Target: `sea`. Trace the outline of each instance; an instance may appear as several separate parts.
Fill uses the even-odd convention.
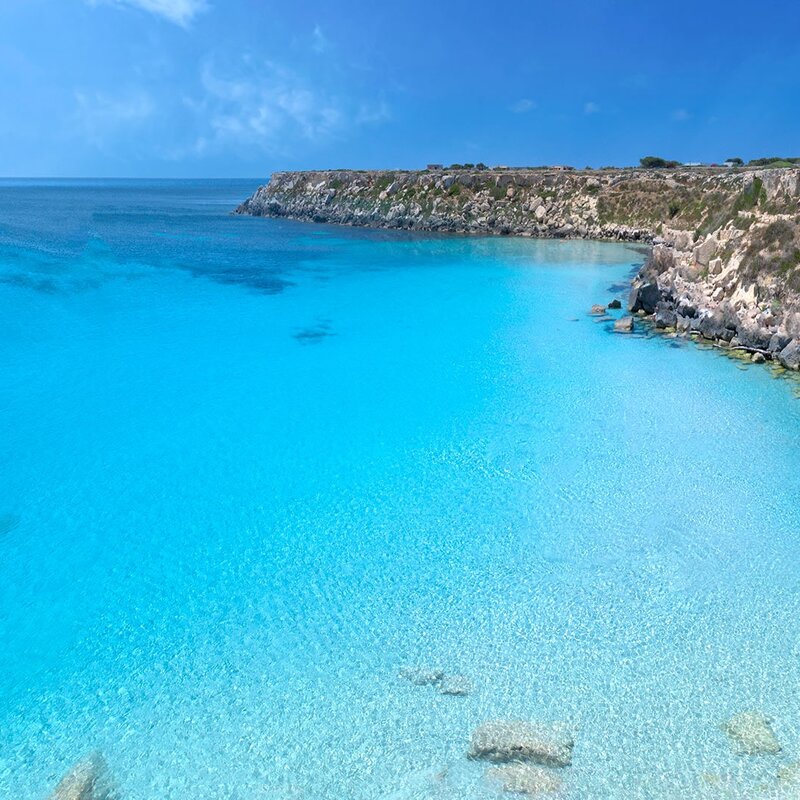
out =
[[[591,305],[621,298],[645,254],[626,244],[389,232],[232,215],[260,181],[0,181],[0,798],[45,800],[67,771],[91,753],[102,753],[120,800],[486,800],[504,795],[484,763],[466,758],[473,730],[490,719],[567,725],[575,741],[571,766],[558,769],[559,797],[589,800],[783,797],[800,751],[800,413],[796,381],[683,340],[654,335],[639,319],[632,335],[613,333],[613,320],[590,316]],[[742,755],[723,729],[727,719],[746,711],[765,715],[782,749],[775,755]],[[420,686],[406,679],[409,668],[443,674],[468,693],[445,694],[443,680]]]

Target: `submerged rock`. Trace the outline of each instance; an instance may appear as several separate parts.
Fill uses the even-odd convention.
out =
[[[445,695],[460,696],[464,696],[468,695],[472,692],[473,688],[472,682],[466,677],[462,675],[445,675],[439,683],[439,692]]]
[[[614,331],[616,332],[629,333],[633,331],[634,327],[634,322],[632,316],[624,316],[614,322]]]
[[[542,768],[520,763],[490,768],[486,772],[486,776],[489,780],[499,783],[505,792],[520,794],[531,796],[558,791],[563,783],[556,775]]]
[[[524,721],[512,721],[496,720],[484,723],[473,732],[468,755],[469,759],[478,759],[501,763],[508,762],[530,762],[544,766],[557,767],[566,767],[571,763],[574,744],[573,738],[564,725],[546,725]]]
[[[603,305],[595,304],[591,306],[590,314],[596,315],[594,314],[600,315],[605,314],[607,308]]]
[[[116,800],[117,795],[113,790],[108,775],[107,766],[101,754],[93,753],[74,766],[63,778],[50,796],[48,800]]]
[[[736,715],[721,725],[722,730],[728,735],[737,754],[750,755],[778,754],[782,749],[771,727],[771,719],[759,711],[747,711]]]
[[[439,684],[445,676],[444,671],[438,668],[420,667],[402,667],[399,672],[400,677],[418,686],[433,685]]]
[[[794,761],[779,768],[776,775],[779,783],[785,785],[795,786],[800,784],[800,762]]]

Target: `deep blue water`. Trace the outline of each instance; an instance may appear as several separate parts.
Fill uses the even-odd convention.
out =
[[[103,751],[123,800],[456,800],[497,797],[481,765],[464,758],[473,727],[495,716],[570,723],[577,731],[573,766],[564,771],[567,798],[749,798],[759,785],[775,790],[777,769],[800,758],[800,408],[791,383],[692,346],[659,339],[615,335],[585,314],[592,303],[610,300],[642,256],[623,245],[427,237],[233,217],[228,213],[257,182],[98,182],[0,183],[0,797],[43,799],[71,765],[91,750]],[[773,757],[737,757],[718,724],[748,708],[770,714],[784,751]],[[397,678],[400,667],[435,666],[469,677],[475,689],[468,697],[448,697]]]

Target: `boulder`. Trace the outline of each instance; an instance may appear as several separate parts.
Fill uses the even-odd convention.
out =
[[[635,313],[641,310],[649,314],[653,313],[660,298],[660,291],[656,282],[646,282],[642,283],[634,282],[629,296],[628,307],[631,312]]]
[[[505,792],[531,796],[555,792],[561,788],[562,782],[559,777],[542,768],[521,763],[489,768],[486,772],[486,777],[491,781],[500,785]]]
[[[743,325],[738,328],[736,337],[740,345],[749,349],[758,350],[768,350],[772,337],[772,333],[767,329],[754,324],[750,325]]]
[[[473,732],[468,758],[502,763],[515,762],[530,762],[544,766],[555,767],[566,767],[571,763],[574,740],[564,725],[546,725],[524,721],[513,721],[495,720],[484,723]]]
[[[444,695],[459,696],[465,696],[470,694],[474,688],[469,678],[462,675],[448,675],[444,676],[438,685],[440,693]]]
[[[722,271],[723,263],[721,258],[714,258],[709,261],[708,268],[709,266],[709,273],[714,276],[719,275]]]
[[[766,359],[762,353],[758,352],[754,352],[752,355],[751,360],[753,363],[760,364],[765,363]]]
[[[634,322],[632,316],[624,316],[614,322],[614,332],[629,333],[633,332],[634,326]]]
[[[656,327],[661,329],[675,327],[677,322],[677,315],[671,304],[661,300],[657,305],[655,312],[655,323]]]
[[[788,369],[795,370],[800,369],[800,340],[794,339],[778,353],[778,359],[781,365]]]
[[[715,237],[709,236],[706,240],[694,248],[694,258],[697,263],[703,266],[708,266],[711,260],[714,256],[716,254],[718,243]]]
[[[724,723],[720,727],[728,736],[735,751],[742,755],[757,755],[778,754],[782,749],[771,727],[771,719],[759,711],[747,711],[736,715]]]
[[[595,304],[591,306],[590,314],[600,315],[605,314],[606,308],[605,306],[599,304]]]
[[[104,758],[98,753],[94,753],[79,762],[64,776],[50,796],[48,800],[115,800],[116,796],[112,788]]]
[[[772,336],[769,343],[768,348],[772,353],[776,353],[782,350],[792,341],[792,337],[786,333],[779,331]]]
[[[715,310],[701,314],[698,320],[697,329],[704,338],[711,340],[721,339],[725,341],[729,341],[734,337],[736,322],[727,314],[721,310]]]
[[[689,318],[693,318],[697,316],[697,307],[688,297],[684,296],[678,299],[676,306],[676,310],[679,315]]]
[[[437,668],[421,667],[402,667],[399,672],[399,676],[415,685],[420,686],[439,684],[443,679],[445,675],[443,670]]]
[[[614,299],[609,302],[609,303],[607,307],[609,309],[620,309],[621,307],[621,301],[618,299]]]

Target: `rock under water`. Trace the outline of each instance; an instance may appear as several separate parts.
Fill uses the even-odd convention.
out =
[[[118,800],[118,796],[113,790],[104,758],[98,753],[93,753],[79,762],[64,776],[50,796],[48,800]]]
[[[533,796],[558,791],[562,785],[560,778],[545,769],[527,764],[519,763],[490,768],[486,772],[486,777],[491,781],[499,784],[505,792]]]
[[[747,711],[734,716],[721,725],[722,730],[728,735],[736,753],[744,755],[759,755],[776,754],[780,752],[782,748],[773,731],[771,725],[772,720],[761,712],[755,711]]]
[[[572,736],[564,725],[548,725],[523,721],[494,720],[484,723],[473,732],[471,743],[468,753],[468,758],[500,762],[530,762],[544,766],[557,767],[566,767],[571,763],[574,744]]]

